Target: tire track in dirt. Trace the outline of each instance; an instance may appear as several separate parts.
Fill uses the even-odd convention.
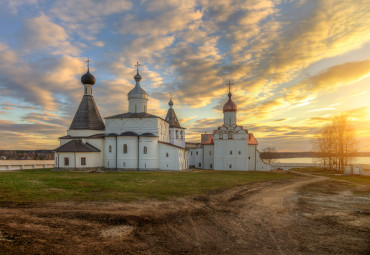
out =
[[[317,238],[324,233],[332,236],[332,241],[339,245],[343,237],[341,233],[343,226],[330,226],[303,216],[301,212],[299,189],[305,186],[324,181],[326,177],[297,173],[296,177],[292,179],[255,183],[215,192],[211,194],[175,199],[168,201],[145,201],[129,203],[61,203],[20,206],[0,206],[0,230],[4,237],[14,235],[14,242],[0,242],[7,254],[18,254],[19,250],[26,254],[185,254],[305,254],[309,253],[324,254],[331,254],[331,244],[317,244]],[[339,254],[347,254],[343,243],[343,253],[335,251]]]

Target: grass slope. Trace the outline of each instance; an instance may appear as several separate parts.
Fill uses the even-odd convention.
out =
[[[289,178],[294,175],[287,173],[261,172],[251,171],[246,172],[226,171],[204,171],[182,172],[108,172],[98,173],[76,172],[63,172],[47,170],[26,170],[28,171],[6,172],[0,173],[0,202],[14,202],[18,203],[29,202],[70,201],[129,201],[145,199],[158,199],[162,200],[172,197],[191,195],[204,193],[211,190],[230,187],[255,182]]]

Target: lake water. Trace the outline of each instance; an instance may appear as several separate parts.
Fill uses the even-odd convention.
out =
[[[276,163],[311,163],[315,162],[315,158],[280,158],[279,160],[278,158]],[[370,164],[370,157],[357,157],[353,163],[356,164]]]

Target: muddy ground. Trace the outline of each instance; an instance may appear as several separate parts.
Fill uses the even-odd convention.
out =
[[[370,254],[370,200],[369,193],[362,193],[360,185],[353,187],[343,182],[317,176],[301,174],[292,179],[256,183],[225,190],[216,191],[211,194],[176,199],[168,201],[145,201],[129,203],[83,203],[79,204],[70,202],[41,204],[0,204],[0,254],[7,254]]]

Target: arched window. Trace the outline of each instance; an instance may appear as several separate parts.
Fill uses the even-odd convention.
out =
[[[147,154],[147,148],[148,147],[144,146],[143,151],[144,154]]]
[[[167,151],[166,156],[167,157],[169,157],[169,153]]]
[[[223,139],[223,132],[219,132],[219,139]]]
[[[109,145],[109,152],[112,152],[112,147],[113,146]]]
[[[230,155],[234,154],[233,153],[231,149],[230,151]]]
[[[233,139],[233,133],[232,132],[228,132],[228,139]]]
[[[123,153],[126,154],[127,154],[127,149],[128,151],[127,146],[127,144],[124,144],[123,147]]]
[[[177,129],[176,131],[176,139],[178,139],[179,138],[178,131]]]
[[[180,131],[180,134],[182,140],[183,138],[183,131]]]

